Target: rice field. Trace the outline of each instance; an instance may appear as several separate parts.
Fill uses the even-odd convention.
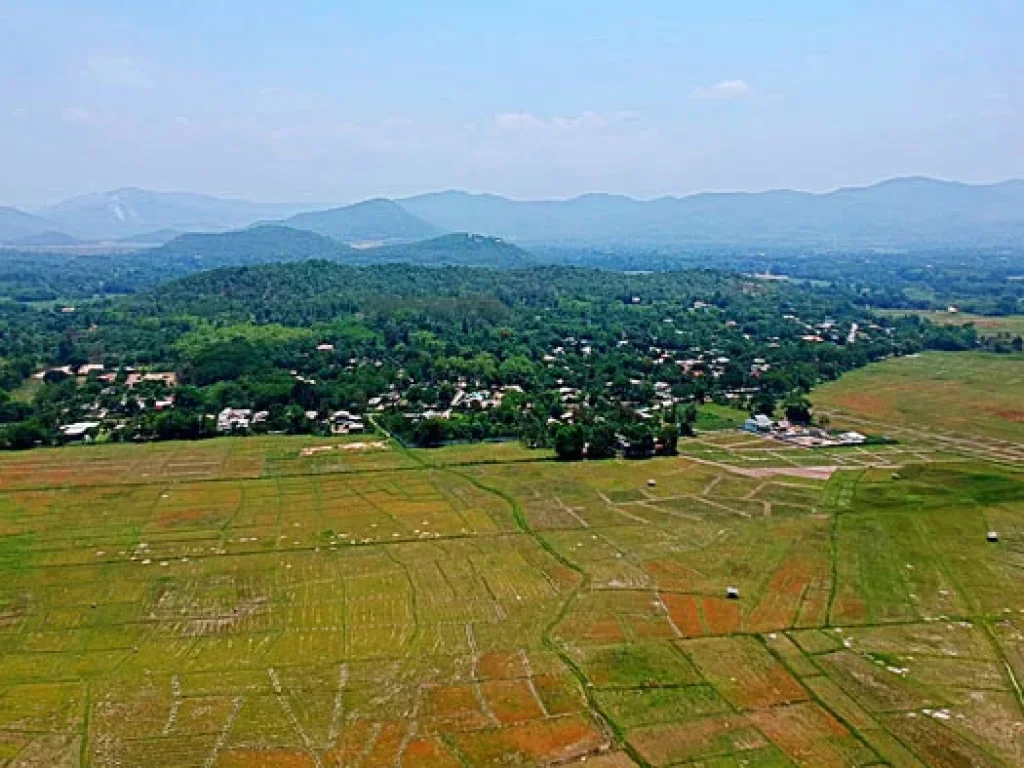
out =
[[[868,454],[778,449],[750,436],[726,432],[683,445],[686,456],[643,462],[561,464],[513,445],[457,446],[433,452],[408,451],[377,441],[277,437],[133,446],[96,446],[0,455],[0,766],[496,766],[576,763],[600,766],[1012,766],[1024,764],[1024,592],[1016,588],[1024,562],[1024,474],[1002,464],[950,458],[921,444],[871,447]]]

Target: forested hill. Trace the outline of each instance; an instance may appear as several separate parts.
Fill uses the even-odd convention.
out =
[[[406,263],[430,266],[452,265],[509,268],[526,266],[532,262],[530,255],[520,248],[496,238],[462,234],[447,235],[418,242],[369,248],[353,248],[324,235],[283,226],[262,226],[224,234],[186,235],[141,256],[148,259],[168,260],[192,259],[204,268],[209,268],[318,259],[357,265],[369,265],[381,263]]]
[[[141,254],[137,257],[160,262],[194,261],[200,269],[212,269],[221,267],[274,262],[284,262],[319,258],[323,259],[342,260],[352,253],[352,249],[326,236],[289,227],[268,225],[220,234],[185,234],[162,246]]]
[[[444,265],[489,267],[508,269],[527,267],[535,263],[535,258],[526,250],[498,238],[469,234],[451,234],[419,242],[358,251],[353,262],[365,264],[388,263],[401,263],[425,266],[439,266]]]
[[[651,274],[626,274],[577,267],[539,266],[510,270],[470,269],[452,265],[433,268],[402,264],[355,266],[319,261],[212,270],[164,284],[128,300],[122,305],[128,312],[157,316],[188,316],[209,319],[305,326],[349,313],[432,305],[435,309],[471,297],[486,297],[489,302],[529,314],[541,310],[588,317],[593,325],[604,325],[608,306],[627,307],[632,314],[648,314],[656,324],[664,321],[655,308],[661,306],[688,307],[694,302],[706,302],[721,309],[743,307],[746,319],[778,325],[781,309],[798,306],[817,315],[861,317],[863,311],[849,303],[847,294],[823,289],[813,292],[794,284],[753,282],[743,276],[708,270],[692,270]]]

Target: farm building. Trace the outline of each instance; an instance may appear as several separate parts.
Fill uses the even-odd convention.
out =
[[[758,414],[745,422],[744,429],[749,432],[769,432],[772,427],[772,423],[769,417],[762,414]]]

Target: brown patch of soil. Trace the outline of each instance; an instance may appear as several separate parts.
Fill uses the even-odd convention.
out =
[[[705,635],[701,620],[699,607],[696,597],[689,595],[662,594],[662,599],[674,623],[685,637],[699,637]]]
[[[739,631],[741,625],[740,602],[724,598],[704,596],[702,600],[703,612],[709,633],[713,635],[731,634]]]

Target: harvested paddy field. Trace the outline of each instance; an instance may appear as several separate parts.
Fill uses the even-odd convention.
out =
[[[857,452],[789,450],[746,435],[724,434],[680,445],[686,456],[643,462],[557,463],[507,444],[410,453],[370,437],[360,441],[266,438],[68,449],[0,455],[0,766],[492,766],[564,764],[585,759],[590,766],[1014,766],[1024,763],[1024,592],[1016,588],[1024,565],[1024,475],[1012,468],[898,445]]]

